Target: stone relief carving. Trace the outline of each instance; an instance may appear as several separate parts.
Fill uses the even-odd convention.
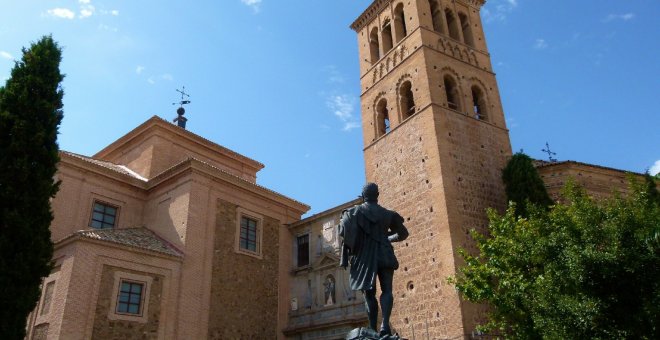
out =
[[[328,275],[325,280],[323,284],[324,288],[324,301],[326,306],[334,305],[336,302],[336,286],[334,277],[332,275]]]
[[[322,228],[323,248],[323,253],[337,253],[339,248],[339,242],[337,237],[336,228],[336,222],[333,220],[329,220],[323,224]]]

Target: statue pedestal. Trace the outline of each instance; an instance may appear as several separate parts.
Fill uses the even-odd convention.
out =
[[[378,332],[375,331],[369,328],[360,327],[352,330],[346,335],[346,340],[407,340],[398,336],[398,334],[390,335],[379,336]]]

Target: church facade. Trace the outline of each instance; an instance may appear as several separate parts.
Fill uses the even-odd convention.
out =
[[[51,226],[52,238],[55,244],[54,269],[44,282],[41,300],[28,321],[30,339],[179,339],[276,338],[287,317],[288,297],[290,250],[278,245],[292,243],[286,225],[298,220],[308,210],[308,206],[256,184],[257,171],[263,168],[262,164],[218,145],[154,116],[92,157],[62,152],[57,177],[63,183],[52,204],[55,218]]]
[[[264,165],[155,116],[91,157],[62,151],[57,178],[63,182],[52,203],[55,217],[50,230],[55,244],[54,270],[43,282],[42,297],[28,321],[28,339],[109,339],[342,339],[349,329],[367,324],[362,294],[348,289],[346,271],[338,267],[339,243],[336,227],[342,210],[360,202],[354,200],[303,219],[310,206],[256,184],[257,175]],[[500,172],[511,155],[511,145],[479,13],[484,0],[376,0],[350,25],[357,35],[360,65],[361,105],[366,180],[381,185],[380,204],[403,215],[411,237],[394,247],[401,265],[395,275],[393,328],[406,338],[472,338],[476,324],[484,320],[485,307],[464,302],[446,281],[461,264],[458,248],[474,249],[468,230],[487,231],[486,208],[504,209],[507,205]],[[574,178],[594,196],[607,196],[614,189],[626,190],[624,171],[569,161],[537,164],[551,195],[555,195],[568,178]]]

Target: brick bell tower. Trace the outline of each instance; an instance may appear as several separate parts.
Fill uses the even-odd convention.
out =
[[[485,231],[488,223],[485,211],[490,206],[502,211],[506,206],[504,187],[501,178],[501,170],[512,153],[496,80],[491,64],[479,12],[485,0],[375,0],[350,26],[358,35],[361,87],[361,108],[367,181],[378,183],[381,189],[380,201],[384,206],[397,211],[405,218],[410,234],[409,239],[394,246],[401,265],[394,276],[395,304],[391,324],[401,334],[407,337],[452,338],[471,337],[477,323],[483,320],[485,307],[462,301],[453,287],[446,282],[446,278],[455,274],[462,261],[457,249],[476,250],[469,236],[470,228]]]

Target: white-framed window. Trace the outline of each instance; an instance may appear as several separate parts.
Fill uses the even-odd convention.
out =
[[[148,322],[149,292],[154,277],[126,272],[118,271],[114,273],[114,281],[112,293],[112,301],[108,316],[109,320],[123,320],[144,323]]]
[[[263,217],[259,214],[247,210],[242,208],[237,208],[237,224],[235,250],[239,253],[252,256],[259,258],[262,258],[262,247]]]
[[[121,279],[119,286],[119,295],[117,298],[116,308],[115,312],[119,314],[123,314],[137,316],[141,316],[143,311],[144,303],[144,293],[146,284],[143,282]]]
[[[51,280],[53,281],[46,282],[43,289],[43,293],[39,315],[42,316],[46,315],[50,312],[50,308],[53,296],[53,294],[55,286],[55,280]]]

